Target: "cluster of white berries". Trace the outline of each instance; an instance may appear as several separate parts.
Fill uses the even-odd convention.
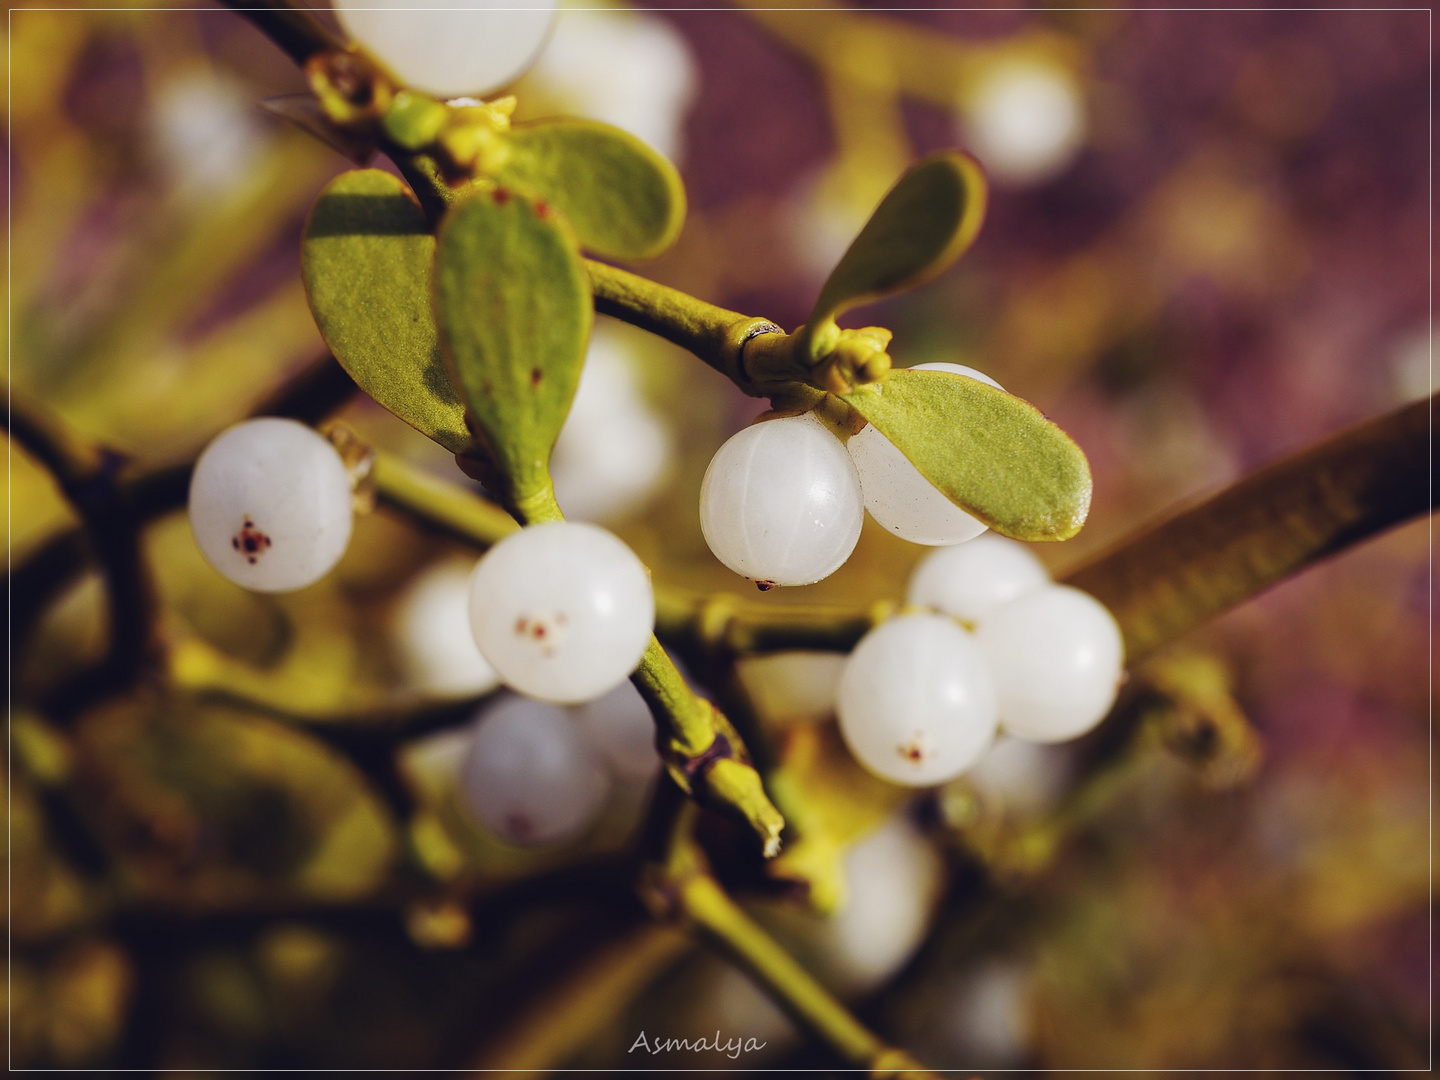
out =
[[[842,672],[835,705],[840,730],[853,755],[871,772],[895,783],[926,787],[954,778],[979,760],[999,731],[1020,739],[1049,744],[1079,737],[1100,722],[1113,703],[1123,672],[1123,643],[1117,622],[1104,606],[1081,590],[1052,583],[1043,566],[1021,544],[991,534],[931,554],[917,569],[908,587],[907,604],[931,610],[898,615],[870,631],[853,650]]]
[[[637,666],[654,630],[654,598],[647,570],[630,549],[612,533],[590,524],[557,522],[528,527],[499,541],[478,563],[469,577],[469,625],[480,652],[500,681],[534,697],[563,705],[590,701],[618,687]],[[189,518],[199,549],[216,569],[235,583],[258,591],[290,591],[314,583],[334,568],[348,545],[353,517],[351,483],[341,456],[324,437],[292,419],[264,418],[243,422],[221,433],[199,456],[190,487]],[[483,669],[469,676],[483,682]]]
[[[904,539],[927,545],[955,545],[985,532],[985,526],[950,501],[880,432],[870,425],[843,443],[812,413],[764,420],[732,436],[715,454],[702,483],[700,509],[702,531],[714,555],[730,569],[757,582],[760,587],[811,584],[828,576],[846,562],[858,541],[865,510],[879,524]],[[940,370],[976,379],[1003,390],[994,380],[971,368],[947,363],[919,364],[914,370]]]
[[[443,563],[417,581],[396,612],[402,659],[417,684],[442,693],[483,693],[501,682],[528,696],[508,695],[484,709],[477,720],[459,783],[477,817],[502,839],[519,844],[545,844],[571,838],[595,822],[614,780],[647,780],[659,766],[649,710],[627,678],[638,664],[654,629],[654,598],[647,570],[626,544],[604,529],[584,523],[556,522],[526,527],[495,544],[468,573]],[[192,477],[188,507],[192,530],[205,558],[229,580],[259,591],[288,591],[311,584],[332,570],[348,546],[353,516],[350,478],[338,451],[319,433],[293,420],[262,417],[223,431],[202,453]],[[455,595],[468,598],[468,611],[452,602]]]
[[[478,655],[451,646],[464,635],[459,611],[436,621],[433,592],[460,593],[457,571],[445,567],[419,582],[400,610],[401,638],[438,657],[433,669],[411,656],[423,682],[453,692],[484,692],[500,682],[521,693],[482,714],[462,781],[477,814],[494,832],[514,842],[541,843],[570,836],[594,819],[609,787],[608,774],[647,775],[657,763],[648,711],[627,678],[639,663],[653,633],[655,604],[647,570],[625,543],[595,524],[556,522],[526,527],[495,544],[468,573],[468,624]],[[980,759],[998,732],[1041,743],[1069,740],[1089,730],[1109,711],[1122,675],[1123,645],[1118,625],[1105,607],[1078,589],[1052,584],[1042,565],[1021,545],[992,534],[936,550],[915,570],[906,599],[914,611],[887,620],[860,640],[842,668],[835,704],[840,730],[856,759],[879,776],[906,785],[929,786],[955,777]],[[189,515],[197,545],[215,568],[238,584],[262,592],[305,587],[330,572],[345,551],[352,527],[351,482],[341,456],[323,436],[295,421],[262,417],[223,431],[200,456],[191,481]],[[853,548],[862,515],[859,471],[841,444],[813,414],[759,424],[723,446],[707,473],[702,501],[713,548],[717,521],[732,523],[719,554],[742,573],[790,584],[834,570]],[[912,485],[906,525],[927,522],[940,532],[940,492]],[[904,491],[908,479],[892,460],[883,486]],[[872,445],[870,465],[891,453],[913,471],[889,443]],[[764,465],[780,461],[768,485]]]

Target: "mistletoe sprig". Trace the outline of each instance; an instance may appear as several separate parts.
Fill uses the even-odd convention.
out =
[[[902,176],[833,271],[805,325],[789,335],[765,320],[734,314],[586,257],[640,259],[660,253],[677,237],[684,217],[684,191],[673,165],[622,131],[594,122],[563,120],[511,126],[512,100],[443,102],[399,86],[361,51],[327,44],[302,58],[326,129],[388,152],[408,182],[373,168],[345,173],[321,191],[305,228],[301,270],[316,323],[340,364],[374,400],[452,452],[466,472],[485,481],[519,522],[530,525],[561,520],[547,464],[577,388],[594,309],[620,316],[690,347],[749,394],[769,397],[778,408],[813,410],[841,434],[872,424],[948,499],[1000,533],[1028,540],[1068,538],[1084,523],[1091,480],[1084,455],[1062,431],[1021,399],[950,372],[890,372],[888,329],[842,330],[835,320],[853,306],[918,285],[946,269],[973,242],[985,210],[985,178],[973,160],[956,152],[933,155]],[[653,639],[633,677],[656,717],[662,754],[681,788],[746,820],[774,855],[782,820],[765,795],[740,736],[717,710],[690,692]]]

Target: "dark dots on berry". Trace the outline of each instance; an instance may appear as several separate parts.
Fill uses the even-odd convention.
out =
[[[533,368],[530,374],[530,380],[533,387],[538,387],[542,381],[543,373],[540,368]]]
[[[548,205],[544,200],[537,199],[534,204],[534,209],[537,216],[542,219],[547,219],[550,213]]]
[[[901,756],[912,763],[919,764],[924,760],[925,752],[918,739],[899,745],[896,749]]]
[[[508,201],[510,194],[508,190],[502,187],[496,187],[493,192],[493,198],[496,204],[503,205]]]
[[[232,548],[245,556],[248,563],[252,565],[256,564],[261,553],[273,546],[272,538],[256,527],[252,519],[248,515],[244,517],[242,527],[239,533],[232,537]]]
[[[768,580],[757,580],[755,583],[758,590],[762,592],[766,592],[776,587],[777,582]]]
[[[556,613],[552,618],[523,616],[516,620],[514,631],[517,636],[529,640],[540,647],[541,654],[547,658],[555,656],[556,639],[559,635],[559,629],[567,622],[563,613]]]
[[[509,836],[522,841],[529,839],[534,834],[535,828],[534,823],[529,816],[521,813],[511,813],[504,816],[505,828]]]

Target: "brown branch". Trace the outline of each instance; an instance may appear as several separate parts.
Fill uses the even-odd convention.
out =
[[[108,644],[106,657],[96,669],[70,680],[50,704],[55,713],[66,714],[130,681],[159,658],[157,607],[151,574],[142,554],[137,516],[118,477],[125,461],[121,455],[82,440],[53,418],[11,394],[4,425],[9,435],[53,475],[64,496],[77,513],[104,580],[108,602]],[[67,556],[68,542],[53,541],[45,547],[51,570],[68,571],[75,565]]]
[[[88,523],[56,534],[10,571],[7,581],[13,607],[12,641],[24,641],[37,618],[54,597],[83,571],[89,560],[95,556]],[[356,392],[355,384],[328,352],[300,369],[252,409],[249,416],[286,416],[312,424],[331,414]],[[128,508],[132,527],[137,529],[185,505],[194,459],[133,474],[118,457],[110,456],[109,463],[114,472],[109,481],[120,504]],[[90,493],[82,476],[101,462],[103,456],[83,441],[57,427],[36,409],[24,408],[6,420],[9,433],[52,471],[65,491],[64,473],[82,494]]]
[[[264,7],[249,6],[242,0],[219,0],[222,4],[234,10],[257,28],[279,47],[298,65],[302,67],[311,56],[321,52],[345,49],[345,43],[327,28],[308,10],[287,0],[268,0]]]
[[[1286,577],[1390,527],[1434,508],[1430,419],[1434,399],[1427,399],[1351,428],[1293,456],[1255,472],[1214,497],[1147,528],[1065,577],[1065,581],[1096,596],[1115,614],[1124,632],[1128,659],[1134,661],[1213,616],[1253,596]]]

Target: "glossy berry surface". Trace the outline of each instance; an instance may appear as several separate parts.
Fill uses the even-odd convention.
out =
[[[960,544],[986,532],[986,526],[951,501],[928,481],[893,443],[872,425],[868,425],[847,441],[846,447],[859,473],[866,509],[877,523],[901,538],[914,543],[936,546]],[[969,377],[1003,390],[995,381],[977,370],[956,364],[933,363],[918,365],[911,370],[940,370]]]
[[[401,0],[346,0],[336,5],[336,14],[346,32],[392,72],[406,86],[441,97],[487,94],[512,82],[533,62],[549,33],[555,10],[554,0],[506,0],[502,4],[485,0],[428,0],[406,3]]]
[[[477,720],[472,741],[461,772],[461,786],[465,799],[480,821],[497,836],[510,843],[523,846],[550,844],[573,838],[595,823],[609,789],[609,779],[589,752],[565,709],[519,696],[507,696],[482,710]]]
[[[912,573],[906,592],[907,603],[932,608],[972,624],[991,609],[1050,583],[1048,571],[1031,550],[1019,542],[992,534],[985,534],[961,545],[939,549],[925,557]]]
[[[776,585],[805,585],[824,579],[845,563],[856,545],[863,521],[863,501],[858,474],[842,444],[812,413],[762,421],[735,434],[715,453],[701,487],[700,513],[702,530],[712,552],[726,567],[766,588]]]
[[[283,593],[310,585],[331,571],[345,552],[353,524],[351,484],[344,465],[334,446],[314,430],[288,418],[258,418],[224,430],[206,448],[196,463],[189,490],[188,511],[192,533],[205,559],[226,578],[250,590]]]
[[[604,529],[584,523],[554,522],[527,527],[497,543],[478,563],[470,579],[470,622],[477,646],[507,685],[540,700],[568,704],[589,701],[615,688],[634,670],[648,644],[654,624],[654,596],[645,567],[624,543]]]
[[[852,651],[841,677],[835,706],[841,733],[855,758],[872,773],[896,783],[921,787],[941,783],[961,773],[986,750],[996,733],[996,696],[985,661],[972,636],[947,616],[920,614],[894,617],[869,632]]]
[[[976,638],[988,661],[994,678],[1002,726],[1009,735],[1038,742],[1055,742],[1074,738],[1092,729],[1110,711],[1123,673],[1123,641],[1119,627],[1111,613],[1090,595],[1069,586],[1048,585],[988,611],[979,621]]]

